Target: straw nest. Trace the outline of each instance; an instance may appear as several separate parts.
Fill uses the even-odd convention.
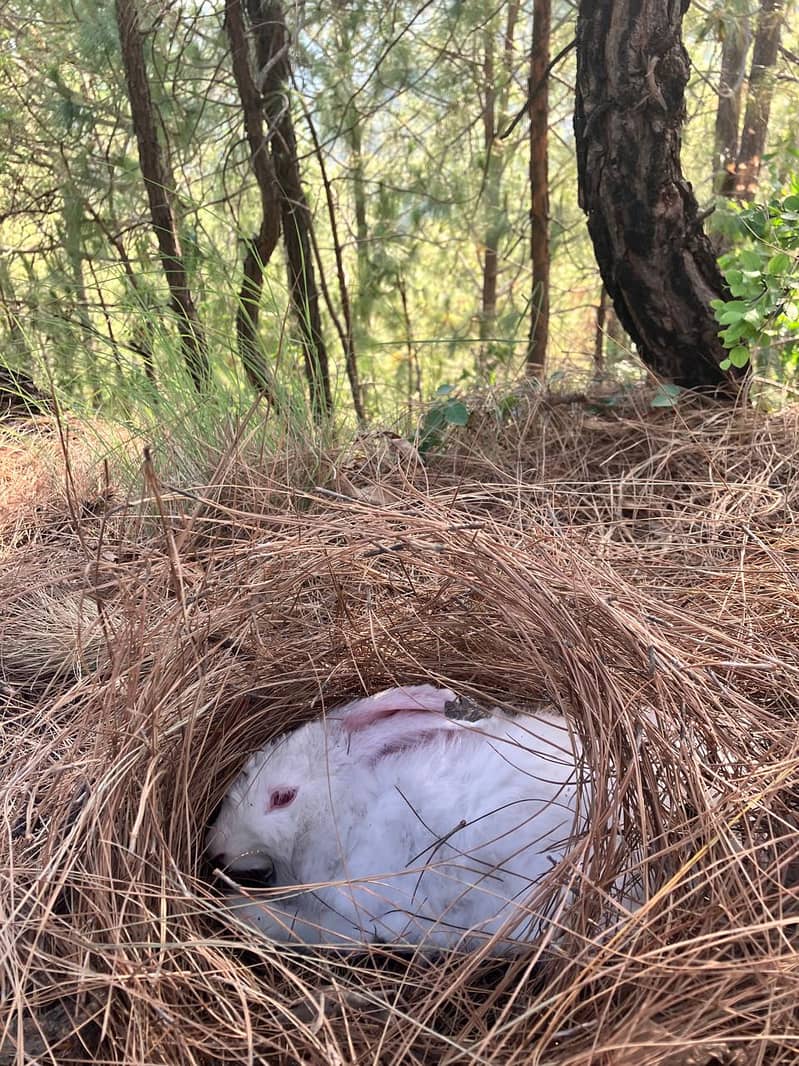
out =
[[[232,454],[209,484],[170,489],[147,472],[141,496],[94,514],[73,505],[57,532],[33,530],[4,563],[0,824],[0,1063],[593,1063],[610,1066],[795,1063],[799,1054],[799,965],[796,944],[799,607],[797,603],[799,411],[773,417],[688,406],[657,413],[631,406],[610,416],[526,400],[502,427],[489,408],[424,467],[412,450],[368,437],[334,457],[282,456],[256,466]],[[206,881],[201,850],[205,825],[247,753],[278,732],[342,700],[388,684],[439,681],[475,698],[522,708],[543,700],[559,708],[581,736],[596,787],[592,858],[558,936],[503,964],[473,955],[427,960],[376,950],[352,960],[272,947],[229,917]],[[646,906],[598,932],[604,891],[631,852],[641,854]]]

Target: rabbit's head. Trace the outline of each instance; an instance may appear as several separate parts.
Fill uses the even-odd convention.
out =
[[[311,827],[318,826],[328,804],[327,782],[331,771],[323,723],[314,722],[273,741],[250,758],[230,788],[207,835],[206,852],[212,865],[221,869],[236,883],[257,886],[293,883],[293,856]]]
[[[313,838],[317,850],[334,844],[336,820],[361,813],[378,764],[389,757],[399,758],[435,732],[458,728],[440,713],[454,696],[449,690],[424,685],[388,690],[349,704],[274,741],[252,756],[232,785],[208,834],[205,851],[212,863],[239,884],[257,886],[297,884],[298,856]]]

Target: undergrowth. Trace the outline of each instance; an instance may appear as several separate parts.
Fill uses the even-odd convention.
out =
[[[634,395],[607,411],[525,395],[499,418],[495,402],[471,402],[469,423],[424,457],[403,436],[365,432],[348,445],[312,444],[287,432],[266,446],[250,423],[198,444],[186,464],[160,462],[166,442],[138,437],[128,446],[126,467],[96,463],[76,428],[65,448],[56,433],[31,498],[1,514],[0,1062],[210,1063],[547,1063],[600,1065],[795,1063],[799,1053],[799,967],[796,940],[799,410],[768,415],[681,400],[663,410]],[[275,734],[351,696],[401,682],[436,681],[487,703],[523,707],[544,701],[563,712],[582,740],[593,785],[590,860],[557,935],[500,964],[478,954],[431,960],[376,947],[356,959],[274,948],[238,922],[219,902],[204,869],[203,830],[246,754]],[[608,884],[633,850],[649,896],[640,910],[618,913],[610,932],[595,923]],[[628,854],[609,847],[609,820],[622,830]]]

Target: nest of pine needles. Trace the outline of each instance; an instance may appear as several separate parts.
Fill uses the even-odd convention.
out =
[[[685,403],[657,413],[632,402],[605,414],[540,398],[521,400],[509,418],[488,405],[423,464],[416,451],[368,436],[334,455],[276,455],[253,464],[242,451],[210,463],[207,484],[169,485],[146,462],[136,496],[106,494],[104,507],[85,508],[73,499],[56,531],[31,529],[3,563],[0,837],[0,1063],[528,1063],[615,1066],[795,1063],[799,1054],[798,816],[799,546],[799,409],[766,415]],[[559,709],[581,738],[594,791],[587,863],[556,936],[502,962],[479,954],[420,958],[378,947],[349,959],[270,945],[236,921],[209,884],[201,848],[206,824],[247,754],[276,734],[342,701],[391,684],[439,682],[480,701],[523,709],[542,701]],[[598,925],[609,887],[632,853],[639,856],[645,904]]]

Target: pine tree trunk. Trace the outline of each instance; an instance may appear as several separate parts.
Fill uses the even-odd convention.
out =
[[[479,371],[486,370],[490,338],[493,337],[497,310],[497,296],[500,190],[501,178],[500,163],[494,142],[497,133],[496,114],[496,75],[494,57],[494,26],[490,23],[483,31],[484,41],[483,72],[483,143],[485,154],[485,170],[483,194],[487,219],[484,240],[481,303],[479,321]]]
[[[735,183],[735,171],[737,159],[741,105],[747,55],[751,41],[748,16],[742,15],[725,26],[722,47],[722,60],[715,128],[713,165],[715,189],[723,195],[731,196]]]
[[[156,114],[151,95],[144,57],[143,38],[135,0],[116,0],[116,17],[134,130],[136,137],[141,168],[150,208],[151,223],[158,243],[162,265],[171,296],[171,305],[178,322],[182,350],[187,369],[198,391],[202,391],[209,383],[211,372],[204,336],[190,289],[171,200],[174,181],[158,138]]]
[[[726,294],[711,243],[703,231],[695,197],[680,168],[680,132],[684,117],[684,92],[690,65],[681,41],[681,18],[688,1],[666,5],[656,0],[581,0],[577,31],[577,87],[574,118],[577,152],[579,193],[602,277],[620,320],[636,344],[642,360],[658,375],[684,387],[737,392],[737,385],[718,368],[725,354],[709,302]]]
[[[529,79],[530,133],[529,172],[531,191],[531,248],[532,270],[531,321],[527,355],[527,370],[530,375],[540,377],[544,372],[548,340],[550,288],[549,234],[548,127],[549,120],[548,101],[548,71],[550,44],[551,0],[534,0],[533,13],[533,36]]]
[[[280,0],[247,0],[247,9],[255,44],[255,50],[259,72],[258,79],[268,120],[272,160],[280,192],[281,217],[291,299],[301,336],[312,407],[318,419],[333,411],[327,352],[322,331],[318,291],[315,278],[311,237],[311,215],[301,183],[296,141],[290,108],[288,87],[290,82],[289,37]]]
[[[761,0],[753,49],[746,108],[735,175],[734,195],[741,200],[753,200],[756,193],[762,158],[766,143],[771,104],[774,86],[773,70],[778,54],[783,21],[783,0]]]
[[[507,108],[514,71],[514,40],[519,11],[518,0],[513,0],[508,4],[501,54],[501,63],[497,64],[494,19],[484,28],[484,57],[482,82],[483,104],[483,133],[486,164],[483,188],[486,222],[483,258],[483,272],[479,326],[480,349],[479,358],[479,370],[487,370],[496,330],[498,307],[498,290],[501,258],[500,245],[506,226],[506,212],[503,208],[502,191],[504,172],[504,156],[501,143],[497,138],[508,122]]]
[[[338,81],[338,92],[346,102],[340,120],[340,127],[348,148],[349,160],[348,180],[353,201],[355,220],[355,247],[357,268],[355,294],[352,303],[352,333],[353,343],[368,345],[373,297],[370,281],[370,233],[367,206],[366,178],[363,155],[363,121],[358,105],[358,90],[353,67],[353,52],[355,45],[351,31],[352,12],[345,4],[332,6],[337,25],[334,36],[338,62],[342,65]]]
[[[607,292],[603,283],[600,287],[599,300],[596,310],[593,361],[593,370],[595,377],[601,377],[605,369],[604,345],[606,328],[607,308]]]
[[[261,222],[258,232],[246,241],[242,280],[236,322],[239,356],[252,386],[259,392],[274,400],[269,370],[258,342],[257,330],[264,271],[279,240],[281,223],[280,192],[264,129],[261,101],[251,70],[250,51],[243,19],[240,0],[225,0],[225,24],[231,48],[232,67],[242,107],[244,126],[250,153],[251,165],[259,188],[261,203]]]

